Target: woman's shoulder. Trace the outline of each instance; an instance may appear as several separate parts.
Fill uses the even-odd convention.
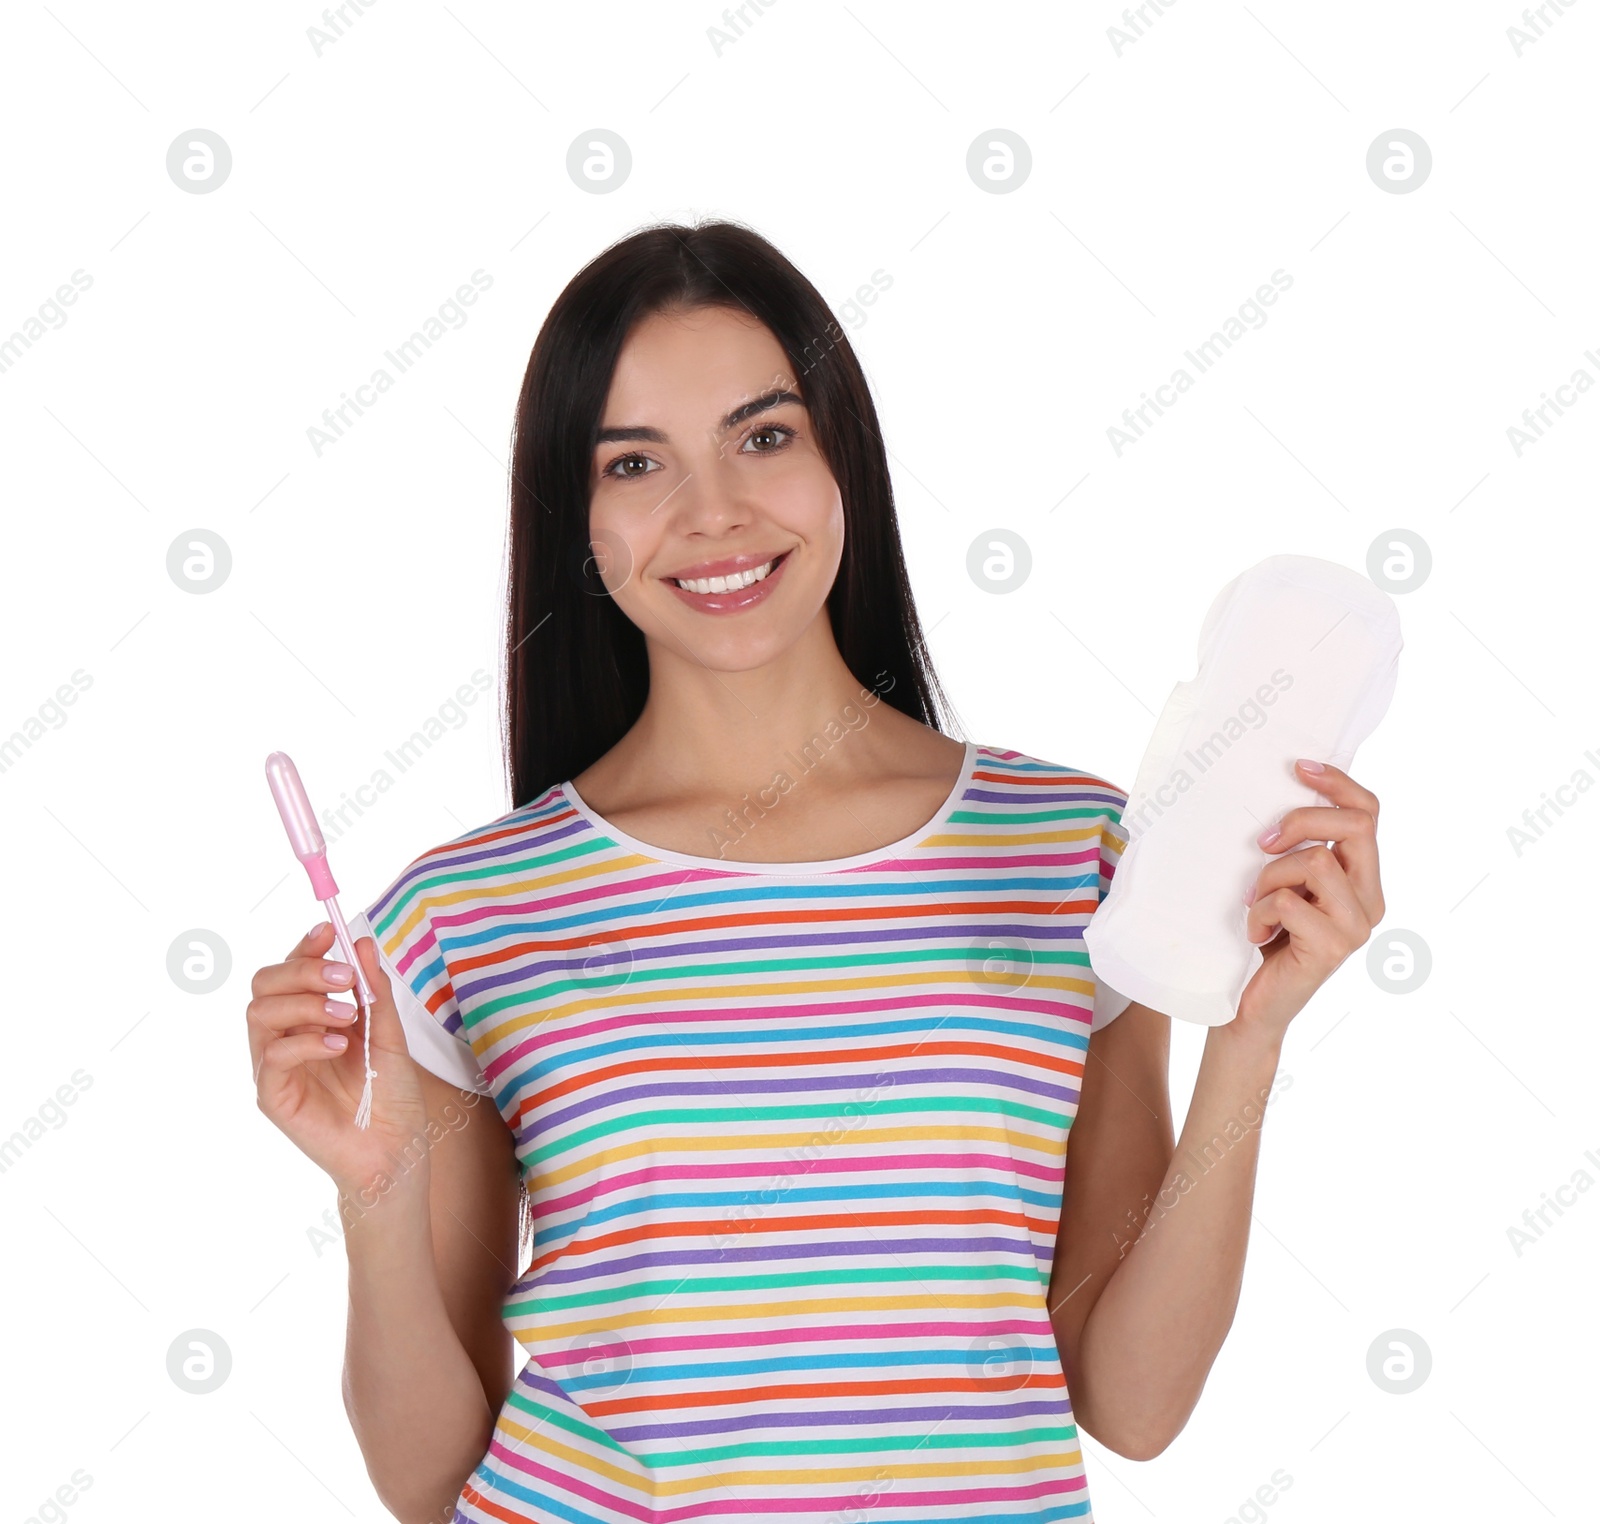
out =
[[[1102,803],[1118,815],[1128,799],[1126,791],[1101,772],[1076,764],[1060,762],[1019,750],[986,745],[979,748],[975,781],[1005,789],[1024,797],[1031,793],[1060,795],[1064,790],[1086,803]]]
[[[433,900],[453,882],[486,882],[556,837],[571,824],[574,814],[559,785],[553,784],[534,799],[446,839],[409,858],[371,905],[372,918],[387,913],[404,902]]]

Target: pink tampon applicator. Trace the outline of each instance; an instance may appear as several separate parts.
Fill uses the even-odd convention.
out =
[[[370,1031],[373,994],[356,953],[348,928],[337,901],[338,888],[326,860],[326,845],[294,763],[285,752],[271,753],[266,762],[267,779],[295,854],[307,870],[315,896],[320,901],[334,929],[336,940],[352,970],[364,1018],[363,1025],[365,1084],[355,1117],[355,1126],[365,1129],[370,1125],[373,1079],[377,1076],[370,1059]]]

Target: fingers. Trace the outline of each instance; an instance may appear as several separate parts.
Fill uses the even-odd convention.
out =
[[[333,940],[331,923],[325,920],[320,922],[297,943],[287,954],[288,959],[325,952]]]
[[[1280,854],[1268,865],[1291,864],[1312,854],[1310,861],[1320,864],[1326,877],[1330,865],[1347,889],[1329,891],[1358,906],[1370,927],[1383,918],[1383,904],[1375,820],[1362,809],[1326,810],[1290,811],[1284,818],[1283,834],[1264,851]],[[1273,878],[1274,885],[1304,881],[1305,862],[1291,868],[1291,876]],[[1303,814],[1313,820],[1296,825],[1294,817]],[[1285,850],[1309,839],[1316,845]]]
[[[1302,806],[1290,810],[1264,828],[1264,833],[1276,829],[1279,833],[1276,839],[1268,842],[1258,842],[1267,852],[1283,851],[1302,841],[1343,841],[1358,842],[1362,839],[1375,840],[1376,817],[1358,806],[1337,808],[1310,806]]]
[[[376,1003],[392,1005],[392,996],[388,979],[378,959],[373,938],[367,934],[354,939],[353,946]]]
[[[334,943],[332,926],[325,921],[301,938],[286,961],[260,967],[251,980],[251,998],[246,1008],[248,1038],[254,1064],[258,1067],[264,1052],[277,1038],[308,1033],[319,1039],[325,1030],[350,1027],[358,1015],[356,1006],[335,997],[351,992],[354,980],[349,966],[322,956]],[[333,1049],[315,1052],[322,1059],[333,1055]]]
[[[344,1030],[354,1023],[359,1013],[354,1003],[337,1001],[319,992],[265,996],[248,1002],[246,1010],[247,1019],[268,1036],[285,1035],[300,1030]]]
[[[371,935],[363,935],[355,940],[354,947],[375,994],[381,989],[387,993],[389,989],[389,979],[378,958],[375,941]]]
[[[1343,816],[1347,819],[1365,813],[1375,827],[1379,814],[1379,801],[1375,794],[1355,782],[1347,773],[1328,764],[1319,773],[1307,773],[1302,763],[1296,763],[1296,773],[1299,780],[1314,789],[1329,802],[1323,806],[1305,806],[1290,810],[1277,823],[1283,832],[1280,842],[1284,846],[1303,839],[1334,840],[1337,835],[1323,826]]]
[[[1289,810],[1275,824],[1280,833],[1272,842],[1258,844],[1268,853],[1288,853],[1288,849],[1304,841],[1333,843],[1332,852],[1347,877],[1356,901],[1371,926],[1383,919],[1384,908],[1376,834],[1378,798],[1339,769],[1328,766],[1320,774],[1306,774],[1303,767],[1297,768],[1304,781],[1335,803],[1329,806],[1304,806]]]
[[[1262,932],[1288,924],[1293,931],[1312,924],[1299,915],[1299,906],[1324,919],[1324,924],[1352,948],[1365,942],[1375,921],[1369,918],[1357,891],[1330,848],[1319,844],[1291,852],[1268,863],[1260,873],[1247,919],[1247,937],[1259,947]]]
[[[339,1058],[349,1045],[350,1038],[345,1034],[327,1034],[319,1031],[278,1037],[264,1046],[257,1070],[285,1071],[300,1065]]]
[[[1322,943],[1329,937],[1328,923],[1319,910],[1288,887],[1276,891],[1255,902],[1250,908],[1247,924],[1247,939],[1263,953],[1280,933],[1287,932],[1314,953],[1323,951]],[[1332,967],[1341,959],[1330,954],[1326,959]]]
[[[1379,801],[1375,794],[1360,785],[1347,773],[1329,764],[1324,764],[1318,772],[1307,771],[1303,759],[1296,762],[1296,777],[1326,797],[1336,806],[1364,809],[1376,819],[1379,812]]]
[[[282,963],[266,965],[258,969],[252,981],[252,996],[259,997],[315,991],[330,994],[349,994],[355,981],[349,965],[337,959],[328,959],[318,954],[293,956]]]
[[[374,939],[367,934],[355,940],[354,947],[373,994],[372,1029],[374,1040],[386,1047],[408,1052],[389,977],[379,960]]]

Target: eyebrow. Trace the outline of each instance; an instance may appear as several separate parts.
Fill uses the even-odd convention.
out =
[[[741,405],[726,415],[721,421],[719,427],[722,432],[730,431],[751,416],[787,404],[805,405],[802,397],[790,391],[780,389],[763,395]],[[658,443],[668,442],[664,431],[650,426],[634,425],[602,429],[595,435],[595,447],[612,443],[637,440]]]

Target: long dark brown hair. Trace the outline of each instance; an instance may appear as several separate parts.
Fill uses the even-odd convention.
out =
[[[534,343],[517,404],[512,439],[503,716],[506,768],[512,808],[519,808],[592,765],[629,730],[645,706],[649,677],[645,637],[612,600],[592,565],[589,531],[589,472],[618,353],[637,322],[657,312],[722,306],[752,315],[774,335],[800,379],[816,442],[840,489],[845,521],[844,552],[827,604],[835,643],[853,676],[896,708],[939,730],[953,713],[929,660],[903,558],[886,454],[868,385],[847,338],[815,287],[767,239],[735,221],[652,224],[614,243],[577,273],[555,301]]]

